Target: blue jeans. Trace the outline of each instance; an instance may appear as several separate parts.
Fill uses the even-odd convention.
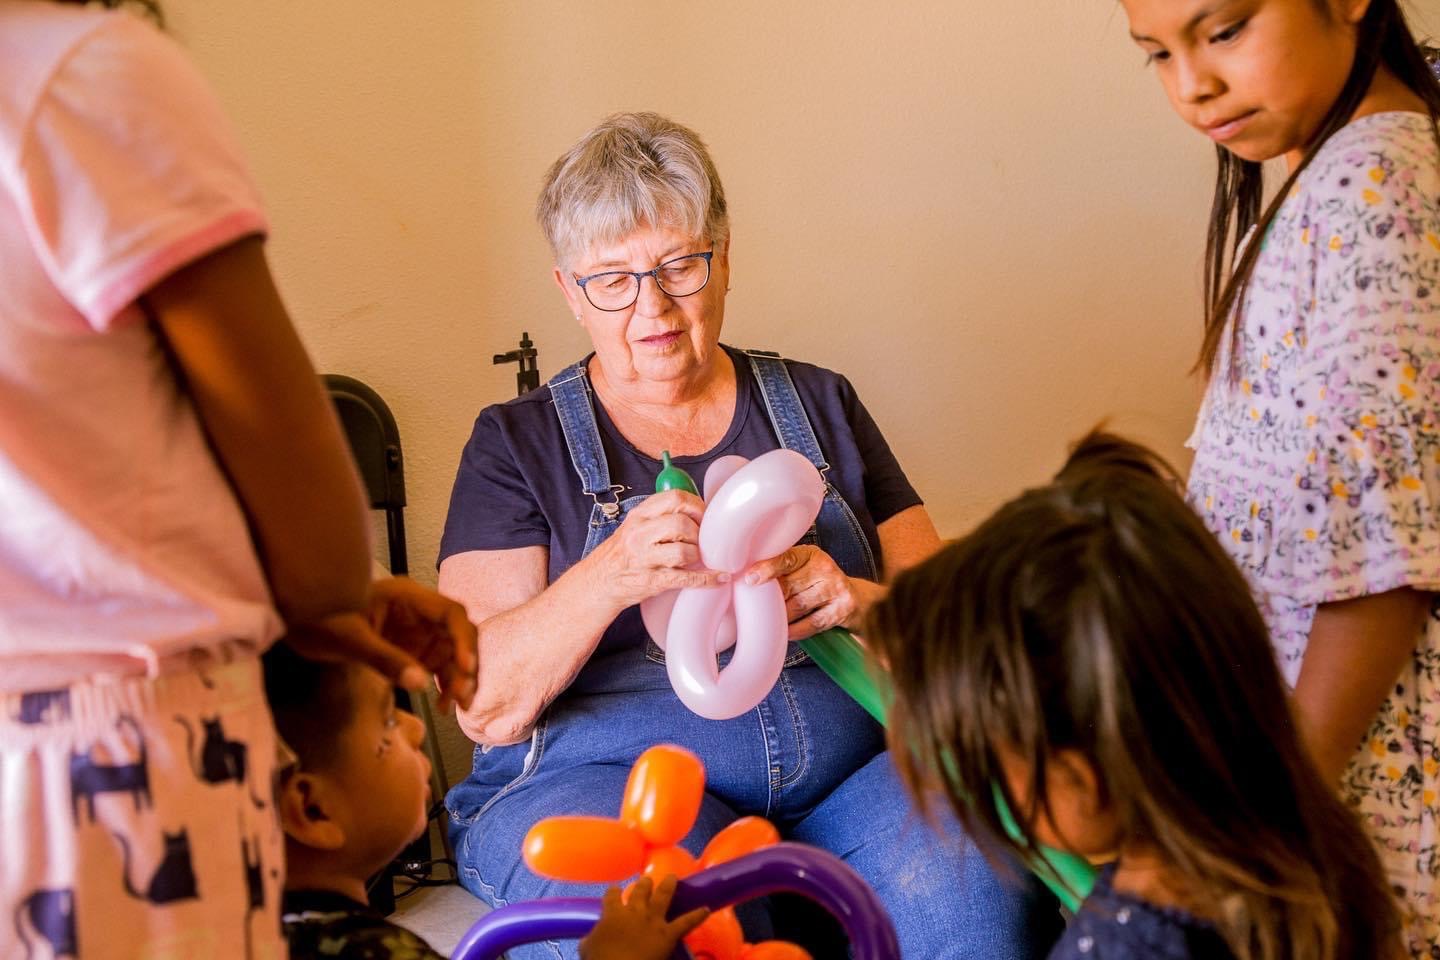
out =
[[[567,814],[617,815],[630,766],[644,749],[664,741],[692,749],[706,763],[707,791],[697,823],[682,845],[697,855],[711,836],[740,815],[761,815],[773,821],[786,839],[812,844],[841,856],[869,882],[888,906],[905,957],[1004,960],[1044,956],[1057,929],[1055,905],[1022,870],[1002,880],[953,822],[938,837],[914,812],[884,747],[882,729],[810,662],[791,666],[758,709],[729,721],[706,721],[684,710],[669,687],[663,667],[631,652],[612,676],[625,678],[619,689],[563,698],[545,714],[528,745],[476,750],[474,773],[446,797],[462,885],[493,907],[550,896],[598,896],[603,888],[550,881],[531,873],[520,858],[522,839],[533,824],[546,817]],[[511,951],[516,960],[576,958],[576,944],[548,942]],[[752,911],[743,916],[750,940],[768,935],[765,917]]]

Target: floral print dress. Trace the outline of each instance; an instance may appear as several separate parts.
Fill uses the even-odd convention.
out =
[[[1440,590],[1440,151],[1428,116],[1391,111],[1359,118],[1330,138],[1304,172],[1266,234],[1239,321],[1237,376],[1227,376],[1232,354],[1223,349],[1190,443],[1197,450],[1189,484],[1190,500],[1251,580],[1287,679],[1295,684],[1317,605],[1397,589]],[[1343,778],[1343,791],[1362,816],[1406,911],[1411,952],[1417,957],[1440,957],[1440,859],[1437,855],[1437,795],[1440,779],[1440,622],[1433,607],[1413,654]]]

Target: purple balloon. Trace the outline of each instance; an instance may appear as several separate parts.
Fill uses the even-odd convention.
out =
[[[800,893],[818,902],[840,921],[849,939],[854,960],[901,960],[895,931],[881,900],[853,869],[833,854],[811,846],[783,842],[697,873],[679,883],[668,914],[674,917],[701,906],[718,909],[777,892]],[[601,915],[599,898],[555,898],[508,905],[484,916],[474,924],[457,945],[451,960],[494,960],[511,947],[547,940],[579,939],[589,933]]]

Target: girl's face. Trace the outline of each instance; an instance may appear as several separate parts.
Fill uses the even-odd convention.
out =
[[[1128,16],[1131,35],[1157,73],[1174,109],[1186,122],[1244,160],[1261,162],[1284,155],[1293,167],[1300,160],[1343,87],[1355,57],[1357,26],[1370,0],[1121,0]]]

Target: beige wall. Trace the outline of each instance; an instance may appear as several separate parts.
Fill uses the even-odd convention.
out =
[[[587,343],[549,280],[550,261],[529,211],[545,165],[605,112],[655,108],[696,127],[709,141],[731,198],[735,239],[726,339],[829,365],[851,376],[947,535],[958,534],[1023,485],[1045,479],[1071,440],[1103,416],[1179,458],[1198,390],[1185,374],[1197,341],[1200,251],[1213,161],[1209,145],[1174,119],[1128,38],[1115,0],[680,3],[633,0],[424,0],[415,4],[316,0],[166,0],[174,30],[215,84],[238,126],[273,213],[272,260],[296,320],[321,369],[363,378],[391,402],[408,450],[412,567],[429,580],[458,453],[478,408],[513,395],[513,369],[489,364],[527,328],[540,345],[542,377],[581,355]],[[1426,31],[1440,30],[1440,0],[1412,7]]]

